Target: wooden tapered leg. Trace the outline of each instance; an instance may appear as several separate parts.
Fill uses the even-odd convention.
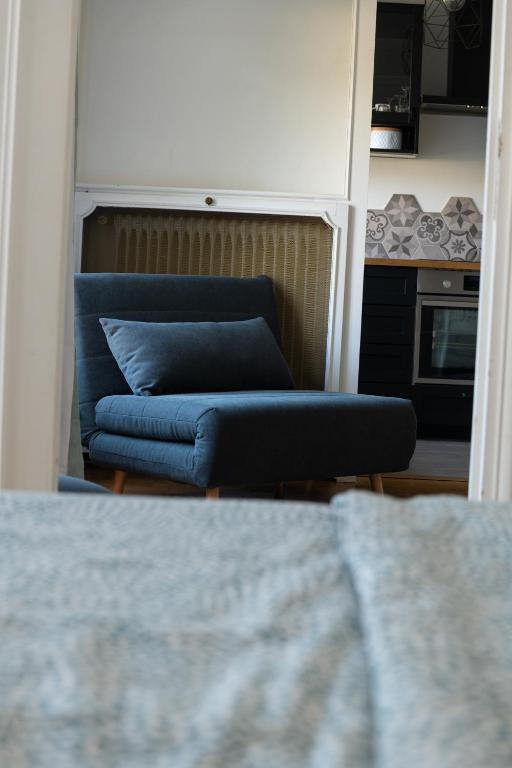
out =
[[[206,491],[206,498],[211,500],[215,500],[220,498],[220,488],[218,487],[214,487],[212,488],[207,488]]]
[[[304,488],[304,494],[306,498],[309,498],[313,494],[315,482],[314,480],[307,480],[309,481],[305,481]]]
[[[382,495],[384,494],[382,478],[381,474],[370,474],[369,476],[370,486],[372,491],[377,494]]]
[[[113,487],[112,489],[115,494],[122,494],[124,489],[125,484],[127,477],[127,472],[120,470],[115,470],[114,475]]]
[[[285,491],[285,486],[284,482],[279,482],[275,484],[274,493],[274,498],[280,500],[284,499]]]

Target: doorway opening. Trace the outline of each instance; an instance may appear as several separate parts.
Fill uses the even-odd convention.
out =
[[[473,37],[471,47],[458,33],[464,8],[452,12],[440,2],[437,11],[443,15],[444,36],[431,36],[431,3],[389,3],[377,2],[372,118],[361,342],[358,392],[411,398],[418,418],[418,446],[408,471],[401,476],[423,493],[429,481],[434,492],[468,493],[482,243],[492,9],[491,0],[482,0],[479,33]]]

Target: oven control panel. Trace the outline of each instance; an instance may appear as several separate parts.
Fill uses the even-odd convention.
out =
[[[463,283],[465,293],[466,292],[479,293],[480,274],[472,274],[464,274],[464,278]]]
[[[417,290],[419,294],[458,295],[465,295],[478,296],[480,276],[478,273],[458,271],[454,271],[448,274],[446,270],[426,269],[418,269],[417,284]]]

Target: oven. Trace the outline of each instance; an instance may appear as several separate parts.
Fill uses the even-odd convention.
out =
[[[473,385],[474,381],[477,334],[479,279],[479,273],[458,271],[418,269],[414,355],[413,384]]]

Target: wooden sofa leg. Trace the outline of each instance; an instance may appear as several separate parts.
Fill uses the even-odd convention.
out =
[[[382,495],[384,494],[382,478],[381,474],[370,474],[369,476],[370,486],[372,491],[377,494]]]
[[[304,486],[304,494],[306,498],[307,498],[311,497],[314,491],[315,484],[315,480],[306,480]]]
[[[280,500],[284,499],[285,491],[285,486],[284,482],[279,482],[275,484],[274,491],[274,497],[276,500]]]
[[[127,472],[120,470],[115,470],[114,475],[113,487],[112,489],[114,494],[122,494],[124,490],[125,483],[127,478]]]
[[[220,488],[218,487],[214,487],[212,488],[207,488],[206,491],[206,498],[212,500],[216,500],[220,498]]]

